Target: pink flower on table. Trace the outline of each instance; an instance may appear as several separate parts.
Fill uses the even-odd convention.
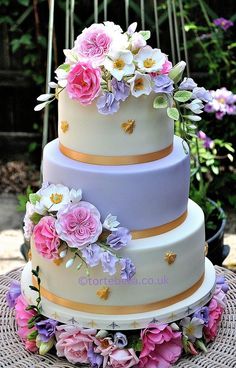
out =
[[[61,239],[67,242],[68,246],[77,248],[81,249],[90,244],[96,242],[98,238],[102,231],[102,225],[100,219],[100,214],[96,207],[89,203],[90,202],[81,201],[80,202],[66,205],[59,210],[57,214],[56,229],[58,234]]]
[[[89,363],[88,356],[88,351],[95,339],[96,340],[95,336],[97,331],[96,329],[84,329],[76,326],[62,325],[57,327],[56,336],[57,341],[56,346],[57,353],[58,357],[65,357],[69,362],[73,364],[80,363]]]
[[[35,246],[37,250],[44,258],[49,259],[55,259],[59,258],[58,250],[60,243],[60,241],[55,228],[55,218],[51,216],[44,216],[35,227],[33,233],[34,240]]]
[[[92,24],[89,28],[85,28],[81,34],[77,38],[75,42],[74,48],[75,50],[83,61],[91,61],[93,66],[97,66],[101,65],[105,57],[109,51],[112,39],[108,33],[106,27],[102,24]]]
[[[36,326],[30,329],[28,327],[28,321],[37,314],[34,310],[27,310],[25,309],[29,306],[27,302],[22,295],[17,298],[15,308],[16,317],[16,321],[18,329],[17,332],[19,336],[25,344],[25,348],[30,351],[33,352],[37,352],[37,350],[36,341],[34,340],[29,341],[27,337],[31,333],[36,330]]]
[[[166,324],[159,324],[151,323],[147,328],[141,331],[141,337],[143,345],[143,348],[140,354],[139,368],[152,368],[156,367],[161,368],[167,368],[177,361],[180,356],[182,351],[181,332],[176,332],[171,329],[171,327]]]
[[[218,331],[221,319],[224,309],[220,303],[213,297],[209,305],[209,318],[208,325],[203,327],[203,332],[205,336],[207,342],[212,341],[214,341]]]
[[[117,349],[113,351],[112,352],[109,356],[108,364],[107,365],[108,367],[117,368],[129,368],[135,366],[139,363],[139,359],[136,355],[134,350],[131,348],[129,349]]]
[[[101,73],[100,68],[93,68],[91,62],[78,62],[75,66],[69,73],[67,79],[67,84],[66,88],[69,96],[72,99],[79,101],[81,104],[86,105],[90,104],[98,95],[100,90]]]

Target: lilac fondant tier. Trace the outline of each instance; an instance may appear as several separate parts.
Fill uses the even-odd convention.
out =
[[[122,226],[125,226],[132,230],[139,230],[146,229],[162,225],[170,222],[176,219],[186,211],[189,191],[190,163],[189,155],[183,150],[183,142],[181,138],[175,136],[174,141],[174,147],[172,153],[162,159],[147,163],[133,165],[111,166],[94,165],[82,163],[68,158],[61,153],[59,149],[59,140],[57,139],[47,144],[44,150],[43,167],[43,180],[55,184],[59,183],[75,189],[81,188],[83,192],[83,200],[93,203],[99,210],[101,214],[102,220],[110,213],[117,216]]]

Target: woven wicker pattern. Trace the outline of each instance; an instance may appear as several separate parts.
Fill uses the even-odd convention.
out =
[[[16,329],[14,317],[14,313],[8,307],[5,300],[5,295],[12,280],[19,280],[22,269],[18,269],[0,277],[0,368],[47,368],[51,367],[60,368],[71,368],[76,366],[69,363],[64,359],[60,359],[53,355],[49,354],[43,357],[30,353],[25,350],[16,333]],[[209,346],[209,350],[207,354],[202,353],[198,356],[194,357],[189,357],[181,359],[175,366],[181,368],[210,368],[227,367],[232,368],[236,367],[236,308],[235,304],[236,286],[236,275],[232,272],[216,266],[217,274],[224,274],[229,284],[230,289],[227,295],[227,306],[219,333],[216,341]]]

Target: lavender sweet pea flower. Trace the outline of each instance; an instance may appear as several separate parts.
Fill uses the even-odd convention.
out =
[[[99,264],[102,252],[100,246],[95,243],[93,244],[91,244],[82,249],[81,251],[83,258],[85,258],[86,263],[91,267],[97,266]]]
[[[208,324],[209,316],[209,308],[204,306],[204,307],[199,308],[199,309],[194,312],[193,317],[195,317],[203,321],[205,326],[206,325]]]
[[[130,93],[130,86],[126,83],[123,80],[119,81],[114,78],[113,78],[111,82],[112,90],[112,92],[116,100],[119,101],[121,100],[124,101],[126,100]]]
[[[174,83],[172,79],[171,79],[166,75],[157,75],[152,79],[154,83],[153,90],[154,92],[159,93],[164,93],[168,94],[172,93],[174,89],[173,84]]]
[[[116,334],[115,332],[114,339],[114,344],[119,348],[121,348],[119,349],[126,347],[128,343],[127,338],[123,333],[119,332],[117,332]]]
[[[229,287],[225,280],[225,277],[223,276],[217,276],[216,279],[216,285],[219,286],[224,293],[227,293],[229,289]]]
[[[132,237],[129,230],[127,228],[123,227],[119,227],[114,231],[107,237],[107,244],[112,248],[115,250],[118,250],[126,246],[130,241]]]
[[[136,268],[132,261],[128,258],[122,258],[121,260],[120,258],[121,270],[121,278],[124,280],[129,280],[133,277],[136,272]]]
[[[115,256],[111,253],[107,251],[104,251],[101,255],[101,259],[102,267],[104,272],[108,272],[110,275],[114,275],[116,272],[116,264],[118,260],[116,256]]]
[[[197,85],[192,78],[187,78],[185,77],[179,86],[179,90],[188,90],[192,91],[196,86],[197,88]]]
[[[99,113],[106,115],[112,114],[118,111],[119,107],[119,101],[116,100],[114,94],[110,92],[106,92],[106,93],[99,97],[97,101],[97,106]]]
[[[16,299],[21,295],[21,289],[20,282],[19,282],[15,280],[11,282],[10,288],[6,295],[6,298],[9,308],[14,308],[16,303]]]
[[[102,355],[94,352],[94,350],[93,346],[91,346],[88,351],[87,356],[90,364],[92,368],[100,368],[102,366],[103,360],[104,359]]]
[[[199,99],[205,102],[209,102],[212,101],[212,96],[210,92],[203,87],[196,87],[193,89],[193,93],[192,98],[197,99]]]
[[[213,20],[213,23],[217,26],[218,26],[225,31],[229,28],[233,26],[234,24],[233,22],[222,17],[218,18],[217,18]]]
[[[213,140],[209,137],[202,131],[199,131],[197,135],[199,136],[197,137],[203,141],[203,145],[206,149],[213,148],[214,144]]]
[[[47,343],[50,339],[54,337],[56,329],[56,327],[58,324],[58,322],[52,319],[47,319],[36,323],[36,327],[38,331],[39,337],[41,342],[43,342]]]

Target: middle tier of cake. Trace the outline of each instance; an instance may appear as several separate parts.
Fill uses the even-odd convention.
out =
[[[90,202],[97,207],[101,214],[102,222],[109,213],[117,216],[120,223],[134,232],[136,231],[136,238],[153,235],[162,226],[162,232],[175,227],[184,221],[186,214],[189,190],[190,162],[189,153],[183,147],[183,143],[187,146],[180,137],[175,137],[173,149],[172,153],[165,157],[159,160],[141,164],[114,166],[107,166],[86,164],[69,158],[65,156],[60,152],[58,139],[51,142],[44,148],[43,167],[43,177],[44,181],[55,184],[62,184],[75,189],[81,188],[83,192],[83,200]]]

